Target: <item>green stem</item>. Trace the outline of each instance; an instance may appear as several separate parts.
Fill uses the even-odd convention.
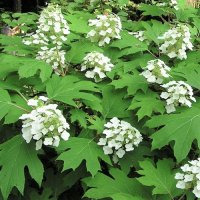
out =
[[[177,200],[183,200],[183,199],[185,196],[185,194],[184,194]]]
[[[62,67],[61,61],[59,55],[58,51],[59,53],[59,51],[57,47],[57,46],[56,44],[56,49],[57,55],[59,59],[59,63],[61,71],[61,75],[64,76],[65,76],[65,73]]]
[[[19,94],[27,103],[28,101],[24,95],[19,91],[16,92]]]
[[[147,50],[151,55],[157,59],[157,56],[153,54],[150,50]]]

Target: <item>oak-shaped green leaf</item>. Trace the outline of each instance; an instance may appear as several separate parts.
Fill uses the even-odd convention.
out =
[[[29,111],[30,111],[31,108],[28,106],[26,101],[20,96],[16,94],[14,95],[12,95],[11,98],[10,108],[6,116],[5,117],[4,124],[10,124],[15,122],[18,121],[20,116],[25,113]]]
[[[8,56],[14,53],[20,55],[26,55],[32,53],[27,47],[27,46],[24,45],[22,41],[23,38],[19,36],[15,36],[9,37],[11,36],[1,34],[0,37],[0,43],[2,48],[3,46],[3,52],[8,53]],[[19,25],[18,22],[17,23],[14,27],[18,25]],[[12,63],[9,64],[16,64],[12,62]],[[13,21],[15,21],[14,19]],[[22,23],[24,23],[23,21]]]
[[[70,29],[72,32],[80,33],[84,34],[82,33],[88,33],[90,31],[90,27],[88,25],[88,20],[92,18],[93,17],[89,12],[77,11],[72,12],[74,13],[67,14],[66,18],[69,23],[70,21],[69,25]]]
[[[186,22],[191,18],[196,18],[198,11],[198,9],[193,8],[192,4],[195,4],[195,2],[190,4],[186,3],[188,1],[182,0],[178,0],[180,1],[178,2],[182,1],[182,3],[179,3],[178,6],[178,7],[182,9],[176,10],[175,15],[176,13],[176,17],[178,21]]]
[[[169,29],[169,25],[166,23],[164,24],[160,22],[155,20],[151,20],[151,22],[142,22],[143,27],[146,29],[145,34],[145,35],[148,39],[153,41],[158,45],[161,40],[158,39],[159,35],[160,36]]]
[[[131,54],[135,54],[135,53],[144,51],[148,49],[148,45],[146,43],[142,42],[128,33],[127,31],[123,31],[121,34],[121,38],[122,39],[113,41],[110,47],[114,47],[120,49],[120,51],[117,51],[117,57],[121,57],[126,56]],[[114,49],[110,49],[111,53],[113,50]]]
[[[115,86],[116,89],[123,88],[127,88],[128,95],[133,95],[139,90],[141,90],[145,92],[147,91],[148,85],[146,79],[142,76],[135,72],[135,74],[124,74],[120,79],[112,81],[112,83],[111,84]]]
[[[9,93],[5,90],[0,90],[0,111],[1,109],[0,115],[0,119],[1,119],[9,112],[10,108],[11,99]]]
[[[95,142],[91,139],[72,137],[66,142],[62,142],[58,149],[58,151],[63,151],[56,160],[60,160],[64,161],[63,171],[71,168],[74,170],[85,160],[86,162],[86,166],[88,171],[94,176],[101,168],[99,161],[100,158],[106,162],[110,164],[111,164],[109,157],[110,156],[105,155],[102,148]]]
[[[23,57],[19,57],[11,55],[3,54],[1,55],[0,56],[1,61],[0,66],[0,73],[1,71],[0,77],[2,78],[6,77],[9,73],[18,71],[20,77],[23,78],[28,78],[35,75],[39,70],[40,74],[40,77],[42,81],[46,81],[51,75],[52,71],[52,67],[48,64],[43,61],[37,60],[33,58]]]
[[[106,123],[104,119],[99,118],[98,116],[94,116],[94,117],[88,119],[88,121],[89,121],[91,125],[88,127],[89,129],[97,131],[97,133],[102,133],[104,128],[104,124]]]
[[[159,149],[167,145],[171,142],[174,141],[174,147],[173,145],[174,153],[174,154],[178,161],[180,161],[186,158],[191,148],[192,142],[196,139],[199,147],[200,147],[200,128],[199,124],[200,120],[200,101],[192,106],[192,108],[182,110],[182,112],[178,114],[162,115],[153,117],[152,119],[148,121],[146,125],[150,128],[157,128],[163,126],[159,130],[154,133],[151,137],[153,140],[152,145],[153,149]]]
[[[200,67],[199,69],[200,61],[200,51],[194,51],[192,52],[188,52],[187,55],[187,59],[182,61],[178,63],[176,67],[172,69],[172,74],[183,78],[187,80],[185,81],[192,86],[198,89],[200,89],[200,84],[199,80],[200,74]]]
[[[135,148],[134,151],[128,152],[124,155],[124,157],[119,160],[119,164],[121,168],[121,169],[124,173],[129,174],[132,167],[133,168],[138,169],[139,167],[139,162],[145,160],[147,156],[151,156],[151,153],[150,148],[144,145],[142,146],[140,143],[139,147]]]
[[[121,35],[121,39],[120,40],[116,40],[112,42],[110,46],[113,47],[119,48],[120,50],[126,48],[134,46],[137,47],[138,44],[138,48],[140,44],[141,45],[143,46],[144,44],[136,38],[131,35],[126,31],[123,31],[119,34]]]
[[[75,102],[74,101],[78,99],[82,99],[86,100],[99,104],[100,102],[99,98],[98,98],[93,94],[91,93],[98,92],[97,85],[94,83],[90,81],[81,81],[78,77],[70,75],[63,77],[64,78],[55,75],[48,81],[47,86],[47,91],[49,98],[59,101],[63,102],[69,105],[76,106]]]
[[[124,193],[115,193],[117,194],[113,194],[112,197],[113,200],[144,200],[144,198],[139,196],[132,196],[128,194]]]
[[[19,71],[18,72],[21,78],[28,78],[34,76],[38,71],[39,69],[40,73],[40,77],[43,82],[45,81],[51,76],[52,72],[52,67],[48,64],[46,62],[34,59],[28,58],[24,59],[23,58],[21,62],[24,63],[19,67]]]
[[[18,95],[13,95],[12,98],[6,90],[4,90],[0,89],[0,121],[2,118],[6,118],[5,119],[4,123],[6,124],[10,124],[16,122],[23,113],[28,112],[29,108],[30,109],[27,105],[27,104],[23,98]]]
[[[175,173],[172,171],[172,167],[173,163],[171,160],[164,159],[166,160],[159,160],[157,163],[157,167],[154,166],[151,161],[148,160],[140,162],[140,167],[143,169],[138,171],[138,173],[143,176],[139,178],[138,177],[139,182],[146,186],[153,186],[154,188],[152,192],[153,195],[158,194],[167,194],[169,195],[169,199],[174,199],[172,198],[176,196],[176,182],[177,182],[174,177]]]
[[[30,174],[33,179],[40,185],[42,181],[43,177],[43,173],[44,171],[43,166],[37,155],[37,152],[33,144],[27,144],[20,134],[2,144],[0,144],[0,164],[1,168],[0,173],[0,188],[4,199],[7,199],[13,187],[15,187],[19,190],[22,195],[24,190],[25,178],[24,171],[26,166],[27,166]]]
[[[102,102],[103,108],[103,114],[104,118],[108,118],[117,117],[122,118],[130,116],[130,111],[127,111],[128,106],[129,108],[130,102],[130,101],[124,98],[126,94],[124,91],[120,90],[114,90],[113,86],[107,86],[102,89],[103,98]]]
[[[163,114],[165,110],[163,100],[162,102],[159,98],[159,95],[153,92],[153,91],[149,91],[145,94],[141,92],[136,94],[133,99],[129,108],[129,110],[133,110],[139,108],[137,112],[138,119],[140,120],[144,117],[146,116],[150,117],[152,114],[154,112]]]
[[[23,57],[19,57],[11,55],[3,54],[0,57],[1,61],[0,66],[0,72],[1,72],[0,76],[1,78],[6,77],[9,73],[18,71],[20,77],[23,78],[28,78],[34,76],[39,70],[41,80],[44,81],[46,81],[51,75],[52,71],[52,67],[48,64],[43,61],[40,61],[33,58]]]
[[[78,64],[80,64],[83,60],[83,59],[87,53],[91,53],[89,52],[94,51],[102,52],[102,50],[97,46],[93,43],[88,40],[81,40],[79,41],[74,42],[70,45],[72,45],[71,49],[68,51],[66,55],[67,55],[67,61],[71,63]]]
[[[87,114],[83,111],[79,109],[73,109],[70,111],[71,117],[71,122],[73,122],[78,121],[81,126],[85,128],[86,128],[87,124]]]
[[[1,53],[0,56],[0,61],[1,59],[0,66],[0,78],[2,79],[8,76],[9,73],[10,75],[10,73],[18,71],[19,68],[18,57],[11,55]]]
[[[28,191],[29,197],[30,200],[37,200],[35,199],[40,200],[57,200],[57,198],[52,195],[52,191],[51,188],[47,187],[45,187],[42,191],[42,193],[36,190],[37,189],[32,189]]]
[[[128,4],[129,2],[129,0],[119,0],[116,2],[120,5],[118,6],[123,6]]]
[[[84,196],[93,199],[101,199],[110,197],[114,200],[118,200],[119,198],[120,197],[124,197],[120,199],[131,200],[137,200],[135,199],[142,200],[151,200],[150,195],[148,189],[144,188],[136,179],[132,178],[128,178],[121,170],[112,168],[110,171],[110,173],[112,177],[107,176],[102,173],[98,172],[94,178],[91,177],[83,179],[83,181],[90,189],[87,190]]]
[[[167,15],[167,14],[162,8],[155,5],[141,3],[139,9],[140,10],[144,12],[142,14],[146,16],[147,15],[154,16],[158,16]]]

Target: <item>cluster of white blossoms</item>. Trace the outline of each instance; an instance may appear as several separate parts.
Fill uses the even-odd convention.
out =
[[[95,27],[87,34],[87,38],[91,38],[89,39],[93,42],[98,42],[99,47],[100,46],[103,46],[110,43],[112,39],[121,39],[120,32],[122,30],[122,26],[120,18],[117,15],[113,14],[107,14],[103,15],[97,15],[97,19],[90,19],[89,22],[89,26]]]
[[[168,78],[170,75],[167,73],[171,70],[170,69],[163,61],[159,59],[154,59],[156,60],[152,60],[148,61],[146,68],[147,69],[140,74],[142,75],[146,78],[148,82],[152,83],[156,83],[161,84],[163,82],[164,78]]]
[[[182,189],[193,189],[192,191],[197,198],[200,198],[200,158],[199,158],[196,160],[189,161],[189,164],[186,164],[181,167],[182,173],[176,173],[175,177],[178,181],[176,185],[177,188]]]
[[[67,36],[70,32],[69,27],[66,20],[65,20],[60,8],[58,5],[50,4],[49,4],[47,8],[43,9],[43,10],[40,15],[38,23],[38,27],[35,34],[33,34],[30,38],[23,40],[24,44],[29,45],[34,44],[39,45],[39,44],[43,46],[43,45],[48,46],[50,42],[57,46],[62,46],[62,43],[67,40]]]
[[[152,4],[160,7],[164,7],[168,5],[167,4],[166,2],[162,2],[152,1]]]
[[[93,78],[96,80],[94,81],[99,81],[107,76],[106,75],[105,73],[111,71],[114,66],[111,62],[110,58],[109,58],[105,56],[101,53],[97,52],[94,51],[94,52],[89,53],[84,57],[83,62],[81,66],[81,71],[83,71],[87,70],[85,74],[86,77],[89,78]]]
[[[173,112],[177,109],[175,107],[180,105],[182,106],[186,106],[191,107],[192,103],[191,101],[196,101],[194,97],[193,96],[193,91],[192,87],[183,81],[171,81],[168,83],[161,86],[166,89],[166,92],[162,92],[160,96],[164,99],[166,100],[166,108],[165,106],[167,113],[169,113]]]
[[[41,51],[38,51],[38,53],[36,57],[36,59],[40,60],[44,60],[47,63],[51,65],[57,75],[62,74],[64,69],[66,68],[65,57],[65,51],[61,50],[58,49],[58,47],[54,47],[49,49],[48,47],[41,47]]]
[[[57,108],[58,104],[49,104],[48,102],[48,98],[43,96],[41,96],[37,99],[32,99],[28,100],[28,105],[32,107],[34,109],[28,114],[24,114],[19,118],[24,121],[23,122],[22,129],[22,135],[28,144],[32,139],[36,141],[36,150],[37,150],[41,149],[42,145],[43,144],[57,147],[58,146],[61,139],[61,138],[64,140],[68,140],[70,135],[67,131],[70,127],[63,115],[61,111]]]
[[[186,51],[188,49],[192,50],[193,48],[193,46],[190,40],[191,40],[190,32],[188,27],[185,25],[177,25],[177,26],[171,29],[164,33],[164,35],[160,37],[157,38],[165,41],[164,42],[160,47],[159,49],[160,49],[162,53],[167,55],[171,58],[175,58],[176,57],[182,60],[187,58]]]
[[[168,6],[175,8],[173,9],[178,10],[179,9],[177,0],[169,0],[168,2],[156,1],[152,0],[152,4],[153,4],[160,7],[170,7]]]
[[[170,1],[169,5],[173,7],[175,10],[179,10],[178,4],[177,0],[170,0]]]
[[[113,117],[109,122],[104,125],[106,128],[103,132],[103,137],[99,139],[98,145],[99,145],[103,146],[103,150],[106,155],[113,154],[113,160],[116,164],[118,162],[118,158],[122,158],[125,154],[126,152],[133,151],[135,147],[137,147],[142,140],[143,139],[141,134],[140,133],[136,128],[132,127],[130,123],[117,119],[119,118]]]
[[[38,27],[35,34],[31,35],[31,37],[23,40],[23,43],[27,45],[35,44],[40,46],[41,50],[38,52],[37,59],[48,61],[50,57],[54,54],[52,61],[47,63],[52,63],[52,66],[57,72],[62,70],[58,70],[58,68],[65,68],[66,66],[64,65],[65,59],[65,52],[61,51],[62,45],[67,39],[67,35],[70,33],[68,24],[63,15],[61,11],[61,9],[58,5],[50,4],[49,3],[48,7],[43,10],[40,15],[38,23]],[[64,60],[64,62],[58,62],[57,63],[58,59],[59,61]]]
[[[129,34],[134,36],[136,38],[141,41],[144,41],[146,39],[145,34],[144,36],[145,31],[137,31],[135,32],[129,32]]]

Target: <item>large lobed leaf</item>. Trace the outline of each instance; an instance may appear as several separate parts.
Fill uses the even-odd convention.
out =
[[[138,92],[134,97],[129,108],[129,110],[131,110],[138,109],[137,114],[139,120],[146,116],[151,117],[152,113],[154,112],[163,114],[165,110],[164,105],[164,103],[159,99],[159,95],[153,92],[153,91],[149,91],[145,94],[141,92]]]
[[[81,126],[85,128],[87,127],[87,119],[88,115],[83,111],[79,109],[73,109],[70,111],[71,117],[71,122],[73,122],[78,121]]]
[[[70,50],[68,51],[66,55],[67,55],[67,61],[71,63],[78,64],[82,62],[84,57],[85,57],[86,54],[92,52],[90,51],[95,51],[102,52],[102,49],[97,46],[93,43],[88,40],[81,40],[79,41],[74,42],[70,45],[72,46]]]
[[[71,168],[74,170],[81,164],[83,160],[85,160],[87,169],[92,175],[93,177],[101,168],[101,166],[99,162],[99,158],[110,164],[111,164],[110,160],[108,156],[104,154],[103,149],[94,142],[93,139],[80,138],[76,137],[71,137],[67,142],[63,142],[59,147],[58,149],[59,151],[63,151],[56,160],[60,160],[64,161],[63,171]]]
[[[166,23],[164,24],[160,22],[155,20],[151,20],[151,22],[142,22],[143,27],[147,30],[146,31],[145,34],[148,39],[154,41],[158,46],[161,41],[161,40],[158,39],[159,35],[160,36],[169,29],[169,25]]]
[[[120,79],[116,80],[114,80],[111,84],[115,86],[116,89],[123,88],[127,88],[128,95],[133,95],[139,90],[141,90],[145,92],[147,91],[148,86],[147,82],[143,76],[139,75],[140,74],[135,72],[135,74],[124,74]]]
[[[47,86],[47,93],[49,97],[50,98],[55,100],[60,101],[69,105],[76,106],[75,102],[74,101],[78,99],[82,99],[85,100],[90,101],[95,104],[99,104],[99,99],[93,94],[91,93],[97,92],[99,91],[96,84],[90,81],[81,81],[78,77],[70,75],[66,76],[62,78],[58,76],[55,75],[48,81]]]
[[[33,58],[25,57],[18,57],[13,55],[1,54],[0,57],[1,62],[0,65],[0,78],[2,78],[6,77],[9,73],[14,72],[18,72],[20,77],[23,78],[28,78],[34,76],[39,70],[40,74],[40,77],[42,81],[46,81],[51,75],[52,71],[52,67],[43,61],[40,61]]]
[[[138,171],[138,173],[143,176],[139,178],[138,177],[139,182],[146,186],[154,186],[154,188],[152,192],[153,195],[158,194],[168,194],[170,199],[174,199],[172,198],[176,196],[176,181],[174,177],[175,176],[175,172],[172,171],[172,166],[173,162],[170,160],[164,159],[166,160],[159,160],[157,163],[157,167],[154,166],[151,161],[148,160],[140,162],[140,167],[143,169]]]
[[[142,186],[136,179],[132,178],[128,178],[121,170],[112,168],[110,171],[110,173],[112,177],[107,176],[102,173],[98,172],[94,178],[91,178],[91,177],[83,179],[83,181],[90,189],[86,191],[84,196],[89,198],[96,199],[101,199],[110,197],[114,200],[120,200],[118,199],[129,200],[150,200],[151,198],[148,189],[145,190]]]
[[[147,15],[154,16],[158,16],[167,15],[167,13],[161,8],[155,5],[141,3],[139,9],[140,10],[144,12],[142,14],[146,16]]]
[[[115,117],[124,118],[130,116],[130,111],[127,111],[128,106],[129,108],[130,102],[129,100],[124,98],[126,94],[124,91],[120,90],[113,90],[115,89],[111,86],[105,86],[102,90],[103,100],[102,98],[103,111],[102,115],[103,113],[104,118],[110,118]]]
[[[0,113],[0,120],[3,118],[5,118],[4,123],[6,124],[10,124],[15,122],[18,121],[19,117],[24,113],[28,112],[30,108],[28,107],[26,102],[23,98],[18,95],[16,95],[10,96],[8,92],[5,90],[0,89],[0,108],[1,112]]]
[[[182,110],[182,112],[178,114],[162,115],[153,117],[152,119],[147,122],[147,126],[150,128],[157,128],[163,126],[159,130],[154,133],[151,137],[153,140],[152,145],[153,149],[159,148],[159,149],[167,145],[171,142],[174,141],[174,154],[178,161],[180,161],[186,158],[191,148],[192,142],[196,139],[199,147],[200,145],[200,128],[199,124],[200,120],[200,102],[199,102],[195,104],[194,104],[192,108],[188,109]]]
[[[198,89],[200,89],[200,84],[199,80],[200,74],[200,67],[199,69],[200,61],[200,51],[194,51],[192,52],[188,52],[188,56],[187,60],[182,61],[178,63],[177,67],[176,67],[173,69],[172,70],[173,75],[179,76],[185,79],[186,79],[187,83],[192,86]]]
[[[116,48],[120,49],[120,51],[116,51],[117,56],[118,58],[129,55],[144,51],[148,49],[148,47],[146,43],[142,42],[128,33],[127,31],[122,31],[121,35],[121,39],[120,40],[116,40],[111,43],[110,47],[114,47],[114,49],[112,48],[108,49],[112,52]]]
[[[0,173],[0,188],[4,199],[7,199],[13,187],[15,187],[19,190],[22,195],[24,190],[25,178],[24,171],[26,166],[27,166],[30,174],[33,179],[40,185],[42,181],[43,177],[43,173],[44,171],[43,166],[37,155],[37,153],[34,147],[35,146],[31,144],[27,144],[20,134],[2,144],[0,144],[0,164],[1,168]]]

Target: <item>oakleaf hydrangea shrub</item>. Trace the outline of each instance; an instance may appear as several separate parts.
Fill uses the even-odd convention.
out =
[[[200,38],[200,13],[196,1],[178,0],[170,0],[156,1],[152,0],[136,1],[120,0],[64,1],[52,0],[43,7],[38,7],[38,13],[2,13],[0,18],[2,26],[7,28],[13,34],[7,34],[4,30],[0,36],[1,49],[0,55],[0,200],[34,200],[38,199],[69,200],[89,199],[94,200],[108,199],[117,200],[148,200],[152,199],[161,200],[193,200],[200,199],[200,136],[200,91]]]

